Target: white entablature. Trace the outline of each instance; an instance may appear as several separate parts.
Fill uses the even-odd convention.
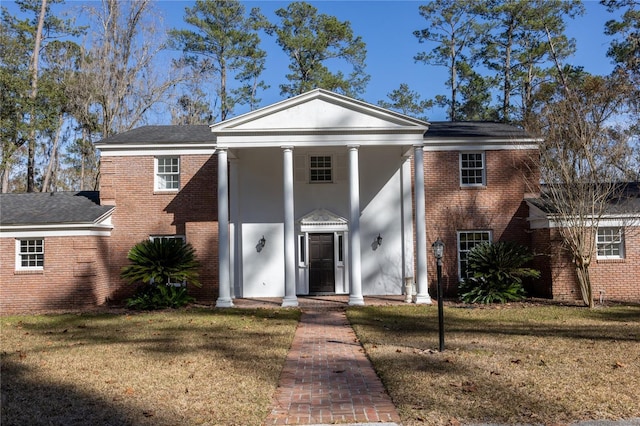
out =
[[[423,136],[428,127],[428,123],[360,101],[320,89],[317,89],[258,110],[212,125],[211,130],[215,137],[217,148],[234,148],[296,146],[393,145],[411,145],[423,143]]]

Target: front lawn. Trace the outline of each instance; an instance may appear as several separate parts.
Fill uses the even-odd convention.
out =
[[[420,424],[456,424],[472,422],[543,424],[565,424],[573,421],[591,419],[612,419],[640,417],[640,307],[610,307],[594,309],[528,304],[471,308],[461,305],[445,306],[445,352],[438,352],[438,319],[436,306],[401,306],[352,308],[348,310],[348,317],[399,411],[405,426]]]
[[[50,315],[1,317],[1,361],[2,425],[251,425],[260,425],[266,417],[300,314],[298,310],[221,310],[192,309],[150,313]]]

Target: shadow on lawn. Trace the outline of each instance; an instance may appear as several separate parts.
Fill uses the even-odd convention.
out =
[[[132,423],[120,409],[109,402],[88,394],[80,392],[72,387],[60,384],[36,382],[26,379],[30,375],[29,368],[12,361],[2,360],[2,380],[1,387],[2,401],[0,422],[3,426],[22,425],[63,425],[67,426],[92,424],[99,425],[128,425]],[[33,401],[48,401],[48,404],[38,404]]]
[[[483,335],[558,337],[580,340],[599,340],[638,341],[640,337],[640,306],[627,306],[603,309],[593,309],[570,307],[564,307],[565,312],[540,310],[540,316],[529,315],[526,309],[517,308],[510,310],[474,308],[467,309],[445,308],[444,317],[446,333],[461,333]],[[391,330],[400,338],[407,338],[413,336],[420,338],[427,334],[438,333],[437,311],[428,307],[412,307],[394,308],[364,307],[362,316],[355,313],[349,317],[352,323],[375,329]],[[479,314],[472,311],[484,311]]]

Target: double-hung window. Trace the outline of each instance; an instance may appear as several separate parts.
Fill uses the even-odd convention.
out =
[[[597,252],[597,257],[603,259],[619,259],[624,258],[624,235],[622,227],[602,227],[597,229],[597,240],[596,244]]]
[[[180,185],[180,161],[179,157],[172,156],[170,157],[156,157],[155,162],[155,189],[161,191],[174,191],[179,189]]]
[[[332,164],[332,156],[309,156],[309,178],[310,182],[315,183],[330,183],[333,181]]]
[[[460,279],[464,279],[468,277],[467,270],[468,261],[467,260],[468,254],[476,245],[487,242],[491,242],[491,231],[477,230],[475,231],[458,231],[458,259],[459,275]]]
[[[36,239],[22,239],[16,240],[16,270],[42,270],[44,267],[44,239],[40,238]]]
[[[460,152],[460,186],[486,186],[485,152]]]

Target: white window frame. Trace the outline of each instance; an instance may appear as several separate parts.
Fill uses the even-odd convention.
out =
[[[465,151],[459,153],[459,165],[460,187],[486,187],[486,156],[484,151]],[[463,171],[476,171],[481,170],[481,183],[464,183]],[[463,161],[470,161],[468,158],[463,160],[463,156],[468,156],[471,155],[480,155],[480,159],[482,164],[481,167],[463,167]]]
[[[597,259],[624,259],[624,240],[625,240],[623,227],[619,226],[611,226],[607,227],[598,227],[596,234],[596,247]],[[612,249],[612,251],[616,249],[617,246],[617,254],[601,254],[602,250]]]
[[[15,252],[16,257],[15,264],[15,269],[19,271],[40,271],[44,270],[45,254],[45,242],[44,238],[22,238],[16,239]],[[29,266],[31,265],[23,266],[23,256],[35,256],[35,265]],[[29,243],[30,242],[34,243],[33,247],[36,251],[23,251],[23,242]]]
[[[308,163],[309,183],[318,184],[333,183],[335,178],[335,160],[332,155],[322,154],[310,154],[308,158]],[[314,170],[321,171],[329,171],[330,176],[330,180],[314,180],[313,173]],[[329,167],[324,166],[313,166],[313,160],[319,158],[323,158],[325,162],[328,157],[329,160]]]
[[[298,235],[298,267],[306,267],[308,262],[307,254],[308,252],[307,240],[308,242],[307,234],[303,233]]]
[[[485,230],[479,229],[477,230],[471,230],[457,231],[457,246],[458,274],[459,280],[464,279],[463,272],[465,269],[462,264],[466,265],[466,257],[468,252],[477,244],[485,242],[493,242],[492,230]],[[487,234],[487,239],[482,239],[474,240],[474,244],[470,247],[465,247],[464,251],[461,246],[461,235],[466,234],[473,234],[476,233]]]
[[[154,164],[154,190],[162,192],[174,192],[180,190],[180,168],[181,168],[179,156],[159,156],[155,157]],[[172,170],[168,172],[164,170],[160,173],[160,165],[161,159],[163,162],[169,160],[173,162],[174,160],[178,163],[175,165],[177,168],[177,172]],[[161,176],[177,176],[177,187],[173,188],[174,187],[168,188],[166,186],[166,180],[162,179],[161,180]],[[174,167],[174,164],[170,164],[169,167]],[[167,167],[164,163],[162,167]]]

